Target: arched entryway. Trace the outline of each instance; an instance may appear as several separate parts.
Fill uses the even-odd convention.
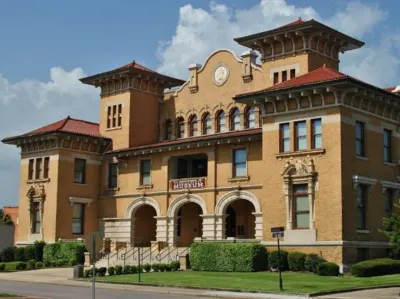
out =
[[[253,239],[262,240],[263,221],[262,216],[261,206],[256,196],[249,192],[241,190],[232,192],[226,194],[219,199],[216,206],[216,235],[217,239],[224,239],[228,237],[247,239]]]
[[[135,246],[139,245],[138,242],[140,239],[140,246],[145,247],[150,247],[152,241],[157,241],[157,222],[156,217],[160,215],[160,208],[158,204],[154,199],[146,197],[141,197],[134,200],[129,206],[126,211],[125,217],[131,219],[131,244]]]
[[[168,240],[169,244],[179,247],[186,247],[190,246],[195,238],[202,237],[203,231],[203,217],[201,216],[207,214],[205,203],[201,197],[191,194],[186,194],[173,200],[168,209],[168,216],[169,222],[168,226],[169,230],[169,236]]]

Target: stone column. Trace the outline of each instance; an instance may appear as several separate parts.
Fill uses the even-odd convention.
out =
[[[161,242],[167,242],[168,238],[168,217],[166,216],[155,216],[157,217],[153,217],[157,220],[156,229],[156,241]]]
[[[291,207],[291,203],[290,196],[291,190],[290,185],[291,183],[289,179],[288,178],[284,178],[284,195],[286,206],[286,229],[288,230],[292,230],[292,226]]]
[[[314,207],[314,189],[313,178],[309,178],[308,181],[308,194],[309,200],[310,218],[310,225],[309,223],[310,229],[314,229],[315,228],[315,224]]]
[[[176,238],[177,240],[176,231],[176,222],[174,218],[166,217],[167,223],[167,241],[169,246],[172,246],[176,244]]]
[[[226,229],[225,225],[226,221],[225,222],[227,215],[215,215],[215,225],[216,233],[215,231],[216,239],[217,240],[222,240],[226,238]]]
[[[202,219],[203,217],[202,234],[202,238],[205,239],[210,240],[214,240],[216,237],[216,232],[215,227],[216,223],[216,219],[214,214],[209,214],[211,215],[201,215]]]
[[[255,213],[251,213],[255,216],[255,239],[259,240],[263,240],[263,215],[262,213],[258,213],[254,212]]]

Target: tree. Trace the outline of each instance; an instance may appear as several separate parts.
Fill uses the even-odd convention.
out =
[[[5,214],[4,213],[3,209],[0,209],[0,218],[4,223],[8,225],[12,225],[14,224],[10,216],[11,215]]]
[[[388,239],[390,245],[392,249],[392,255],[395,257],[400,257],[400,215],[398,214],[392,213],[391,216],[383,219],[383,224],[384,228],[381,231]],[[400,206],[394,204],[395,208],[400,208]]]

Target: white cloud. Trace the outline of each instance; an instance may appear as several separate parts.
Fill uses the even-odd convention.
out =
[[[233,10],[225,5],[218,4],[214,0],[210,5],[208,11],[188,5],[181,7],[179,14],[179,21],[174,35],[169,41],[161,43],[157,53],[161,62],[158,71],[186,79],[188,75],[187,67],[193,63],[203,63],[209,54],[219,48],[228,48],[239,54],[245,49],[234,42],[232,38],[267,30],[293,21],[300,17],[304,20],[314,18],[354,37],[361,38],[372,31],[381,22],[387,17],[387,12],[383,10],[377,5],[368,5],[358,1],[348,2],[344,9],[338,11],[325,20],[311,7],[290,5],[284,0],[262,0],[259,4],[246,10]],[[389,74],[398,74],[397,64],[388,64],[387,61],[393,61],[394,54],[393,49],[383,44],[382,45],[346,53],[343,57],[342,66],[353,75],[358,76],[362,79],[368,79],[370,83],[389,84],[390,78],[383,79],[377,72],[362,73],[368,66],[368,59],[372,59],[375,66],[377,59],[382,62],[390,69]],[[358,66],[348,67],[353,59],[360,61]],[[387,52],[380,53],[381,48],[387,48]],[[353,58],[348,60],[346,55]]]
[[[97,121],[98,115],[98,92],[95,88],[82,84],[78,79],[86,76],[83,70],[79,68],[67,71],[59,67],[55,67],[50,70],[50,79],[47,83],[36,80],[25,80],[12,84],[0,73],[0,139],[9,136],[21,134],[39,127],[64,118],[69,114],[74,117]],[[0,206],[7,204],[17,204],[19,185],[19,150],[15,146],[0,144],[0,183],[0,194],[2,194],[0,201]]]

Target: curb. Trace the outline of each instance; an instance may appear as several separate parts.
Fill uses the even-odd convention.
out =
[[[342,293],[348,293],[358,291],[366,290],[383,289],[391,288],[400,287],[400,284],[389,284],[387,285],[371,286],[367,286],[351,288],[339,290],[326,291],[311,293],[309,295],[310,298],[321,296],[332,295]]]

